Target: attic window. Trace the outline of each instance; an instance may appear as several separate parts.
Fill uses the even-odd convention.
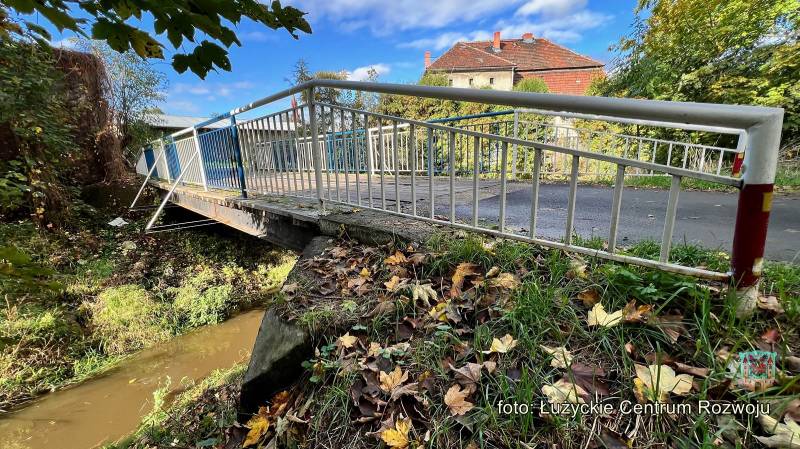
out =
[[[489,84],[492,85],[494,84],[494,79],[495,78],[491,77],[489,79]]]
[[[448,85],[451,86],[453,85],[453,79],[451,78],[452,79],[448,79]]]
[[[469,78],[469,85],[472,86],[473,84],[473,78]]]

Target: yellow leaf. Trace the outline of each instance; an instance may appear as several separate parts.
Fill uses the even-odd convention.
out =
[[[474,407],[474,404],[466,400],[469,393],[467,389],[462,389],[460,385],[455,384],[449,388],[444,397],[444,401],[450,410],[452,416],[463,415],[469,411]]]
[[[510,273],[500,273],[497,277],[490,279],[490,285],[496,287],[503,288],[509,290],[513,290],[519,286],[520,282],[514,274]]]
[[[384,265],[398,265],[407,262],[406,256],[400,251],[396,251],[394,255],[387,257],[384,261]]]
[[[784,419],[786,423],[781,423],[774,418],[768,415],[760,415],[758,419],[763,429],[772,436],[767,437],[755,436],[761,443],[770,448],[783,449],[800,449],[800,426],[787,414]]]
[[[588,313],[587,321],[589,326],[613,327],[621,323],[623,318],[623,310],[619,310],[609,314],[605,311],[604,307],[601,303],[597,303]]]
[[[431,317],[436,320],[442,322],[447,322],[446,309],[448,303],[445,301],[443,301],[438,303],[428,312]]]
[[[572,356],[570,352],[563,346],[552,348],[547,346],[541,345],[541,348],[553,357],[550,363],[551,367],[566,369],[572,362]]]
[[[379,375],[380,385],[381,389],[387,392],[391,392],[408,380],[408,373],[406,370],[405,372],[398,366],[390,373],[386,373],[381,371]]]
[[[407,448],[409,444],[408,434],[411,428],[411,420],[407,418],[396,421],[394,429],[387,429],[381,432],[381,438],[390,448],[401,449]]]
[[[667,400],[670,393],[682,396],[688,395],[692,387],[693,377],[687,374],[676,375],[675,371],[670,367],[666,365],[653,365],[647,366],[636,364],[635,366],[637,378],[646,389],[646,398],[654,401],[663,402]],[[640,387],[636,381],[635,386]]]
[[[396,291],[400,284],[400,279],[398,276],[394,275],[390,280],[384,283],[384,285],[388,291],[392,292]]]
[[[347,348],[352,348],[359,338],[355,336],[350,336],[349,332],[344,335],[340,337],[339,338],[338,340],[342,347]]]
[[[263,415],[259,414],[252,417],[246,425],[250,429],[243,444],[243,448],[254,444],[258,442],[264,434],[266,434],[270,424],[268,420]]]
[[[578,385],[570,382],[562,378],[554,384],[550,385],[546,385],[542,387],[542,392],[548,399],[551,404],[562,404],[568,402],[574,403],[576,404],[585,403],[584,397],[588,396],[588,392]]]
[[[421,284],[417,281],[414,285],[411,286],[412,294],[412,298],[414,302],[421,299],[426,305],[430,305],[432,301],[437,301],[437,292],[433,288],[431,284]]]
[[[381,353],[382,347],[379,343],[375,342],[371,342],[369,347],[368,349],[367,356],[371,356],[376,357]]]
[[[506,353],[512,349],[517,345],[517,340],[514,340],[510,334],[506,334],[505,336],[499,339],[494,337],[490,349],[487,351],[482,352],[486,354],[493,353]]]
[[[580,279],[587,279],[588,277],[586,271],[587,265],[581,260],[571,260],[570,264],[570,268],[566,274],[568,278],[573,279],[579,278]]]
[[[360,274],[359,274],[362,278],[366,278],[370,277],[371,274],[369,270],[365,267],[360,271]]]

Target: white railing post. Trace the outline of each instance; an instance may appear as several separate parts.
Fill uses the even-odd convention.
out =
[[[319,204],[320,210],[324,212],[323,190],[322,182],[323,178],[322,173],[322,159],[319,146],[318,137],[318,128],[316,110],[314,98],[314,90],[312,86],[307,91],[308,98],[307,102],[309,110],[311,133],[311,146],[315,177],[316,193]]]
[[[512,145],[512,157],[511,178],[515,179],[517,163],[517,145],[516,143]],[[518,112],[515,108],[513,115],[513,136],[516,140],[518,138],[519,124],[519,119]]]
[[[204,190],[204,191],[208,191],[207,180],[205,170],[205,166],[204,161],[200,147],[199,140],[198,132],[196,126],[193,130],[193,135],[196,152],[198,160],[200,165],[199,169]]]
[[[172,182],[172,179],[170,171],[169,162],[168,158],[166,154],[166,147],[164,143],[164,139],[163,137],[159,140],[160,148],[161,146],[161,151],[164,157],[165,170],[168,182]]]

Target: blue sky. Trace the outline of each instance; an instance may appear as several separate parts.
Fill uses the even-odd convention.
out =
[[[229,49],[233,71],[212,73],[203,81],[192,73],[176,74],[167,60],[154,62],[154,66],[168,76],[167,99],[160,107],[167,113],[201,116],[226,111],[289,86],[288,76],[299,57],[305,59],[313,70],[346,70],[354,80],[363,77],[370,66],[375,68],[383,82],[414,82],[423,71],[423,53],[430,49],[434,58],[444,52],[457,40],[489,40],[493,31],[501,31],[503,38],[518,38],[525,32],[531,32],[604,62],[609,62],[612,57],[607,48],[630,30],[636,0],[380,0],[285,0],[305,12],[314,32],[310,35],[301,34],[297,41],[284,30],[275,31],[251,22],[241,23],[236,29],[243,46]],[[54,33],[54,42],[67,38]]]

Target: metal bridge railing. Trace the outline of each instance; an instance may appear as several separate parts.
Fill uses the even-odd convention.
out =
[[[324,80],[299,85],[173,135],[146,148],[136,166],[139,174],[166,179],[172,186],[147,227],[151,227],[179,183],[240,192],[241,196],[272,195],[317,199],[322,209],[328,203],[366,208],[598,257],[714,279],[732,279],[739,288],[752,290],[760,278],[783,110],[772,108],[603,98]],[[699,179],[740,189],[730,273],[722,273],[676,264],[670,258],[682,178]],[[514,112],[514,120],[495,119],[479,124],[455,120],[422,121],[316,101],[238,121],[237,117],[306,90],[310,99],[316,87],[478,102],[524,108]],[[616,246],[626,174],[667,176],[671,178],[658,261],[622,254]],[[581,246],[575,237],[576,198],[581,178],[601,173],[613,179],[612,204],[607,229],[607,249],[597,250]],[[735,149],[579,128],[575,125],[545,121],[539,116],[613,122],[734,135],[739,139]],[[537,233],[539,188],[546,174],[559,172],[568,182],[565,226],[561,239],[546,239]],[[526,229],[512,229],[506,225],[507,193],[512,180],[515,189],[530,189],[532,199]],[[499,196],[497,215],[487,219],[481,215],[481,191],[488,189]],[[231,125],[205,132],[203,126],[228,119]],[[736,163],[743,153],[743,178],[736,177]]]

